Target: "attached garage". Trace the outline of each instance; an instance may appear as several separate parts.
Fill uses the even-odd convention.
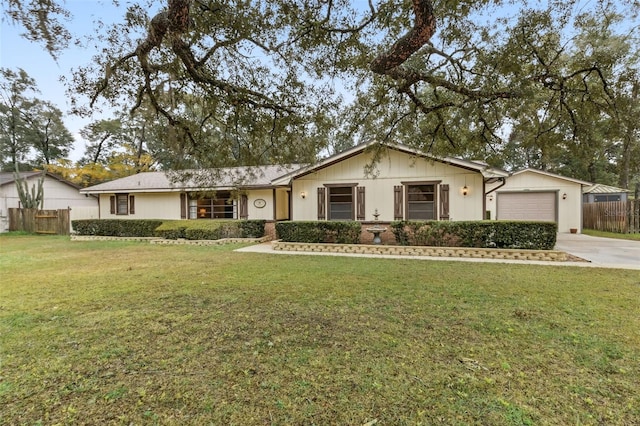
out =
[[[498,194],[497,199],[497,220],[525,220],[548,221],[557,222],[557,192],[503,192]]]
[[[574,229],[580,231],[582,227],[582,189],[591,183],[535,169],[527,169],[514,172],[503,182],[495,181],[485,187],[485,205],[488,217],[500,220],[519,220],[552,221],[558,223],[558,232],[567,233]]]

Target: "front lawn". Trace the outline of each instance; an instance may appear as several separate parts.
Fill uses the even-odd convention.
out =
[[[317,256],[290,256],[232,252],[233,247],[166,246],[123,242],[71,242],[65,237],[0,236],[0,424],[86,424],[239,425],[338,424],[342,425],[463,424],[517,425],[530,424],[634,424],[640,417],[640,278],[637,271],[569,267]]]

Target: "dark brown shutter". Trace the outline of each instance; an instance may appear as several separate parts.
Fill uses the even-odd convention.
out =
[[[403,220],[403,185],[394,186],[394,220]]]
[[[130,197],[129,195],[129,214],[133,215],[134,213],[135,215],[135,198],[132,194]]]
[[[110,213],[112,214],[116,214],[116,197],[114,196],[110,196]]]
[[[248,217],[248,199],[247,195],[242,194],[240,197],[239,213],[239,217],[242,219],[247,219]]]
[[[185,193],[181,193],[180,196],[180,203],[181,219],[186,219],[187,217],[187,197]]]
[[[317,202],[318,220],[325,220],[326,218],[326,188],[320,186],[317,190]]]
[[[449,215],[449,184],[440,184],[440,220],[449,220],[450,216]]]
[[[359,186],[358,188],[357,186],[357,220],[361,221],[365,220],[365,187],[363,187]]]

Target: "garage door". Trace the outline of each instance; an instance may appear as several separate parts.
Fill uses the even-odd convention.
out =
[[[502,220],[524,220],[547,221],[557,221],[556,214],[557,210],[556,206],[557,192],[514,192],[512,193],[499,193],[497,197],[497,219]]]

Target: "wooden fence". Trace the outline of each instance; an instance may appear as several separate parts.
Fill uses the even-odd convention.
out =
[[[48,210],[8,208],[9,220],[9,231],[24,231],[32,233],[66,235],[70,234],[70,209]]]
[[[583,228],[618,233],[640,233],[640,200],[628,200],[630,201],[607,202],[587,203],[583,204]]]

